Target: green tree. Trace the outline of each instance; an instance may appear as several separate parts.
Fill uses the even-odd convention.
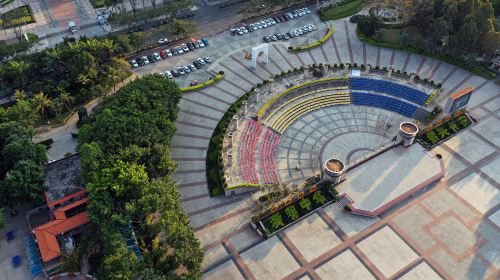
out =
[[[316,191],[313,195],[312,199],[317,203],[315,204],[319,204],[321,205],[325,204],[327,199],[322,195],[321,191],[317,190],[319,191]]]
[[[53,106],[54,105],[53,100],[44,93],[43,92],[39,92],[33,97],[34,108],[39,114],[46,118],[47,118],[47,113]]]
[[[425,134],[425,135],[428,140],[433,144],[435,144],[440,141],[440,139],[437,135],[433,130],[430,131]]]
[[[276,230],[284,226],[284,222],[283,222],[281,214],[278,212],[274,214],[269,218],[269,222],[271,226],[274,230]]]
[[[285,208],[285,213],[289,219],[293,221],[299,218],[299,214],[297,210],[294,205],[292,205]]]
[[[4,199],[9,199],[6,201],[1,202],[12,206],[18,203],[33,202],[40,203],[43,199],[43,193],[46,189],[44,185],[45,176],[42,167],[30,160],[21,160],[10,170],[7,173],[1,187],[0,187],[4,193]]]
[[[299,201],[299,206],[304,210],[308,212],[312,210],[312,206],[311,202],[308,198],[304,198]]]
[[[371,16],[362,16],[358,21],[358,27],[361,32],[367,36],[372,37],[375,33],[375,32],[381,28],[382,24],[379,18]]]

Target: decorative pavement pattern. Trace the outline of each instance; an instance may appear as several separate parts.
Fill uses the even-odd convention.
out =
[[[209,47],[190,54],[141,68],[139,72],[158,72],[172,69],[176,63],[186,62],[198,56],[210,55],[214,61],[209,69],[225,72],[226,78],[215,86],[195,92],[184,94],[181,102],[176,134],[173,140],[173,157],[178,163],[177,179],[185,208],[195,232],[206,252],[204,263],[204,279],[500,279],[500,85],[449,64],[419,55],[367,45],[357,39],[354,25],[344,20],[331,21],[335,29],[334,37],[321,47],[302,53],[288,53],[288,43],[270,43],[270,62],[266,64],[259,62],[255,71],[250,68],[250,61],[244,59],[244,51],[260,43],[262,37],[277,29],[281,31],[308,23],[316,23],[321,29],[314,36],[319,37],[327,28],[316,16],[310,15],[292,21],[242,36],[233,37],[226,33],[213,37]],[[334,203],[319,209],[310,216],[264,241],[248,226],[252,203],[247,195],[211,198],[208,194],[205,170],[206,150],[213,130],[227,108],[254,85],[276,73],[306,64],[352,62],[383,66],[389,66],[415,73],[443,84],[444,93],[437,99],[442,106],[451,92],[463,86],[473,86],[477,88],[469,104],[469,111],[479,120],[477,124],[432,150],[443,155],[446,171],[445,177],[439,182],[376,218],[366,218],[347,214]],[[328,137],[321,137],[321,126],[327,124],[341,127],[344,121],[360,133],[367,130],[370,137],[358,140],[357,148],[366,148],[371,136],[377,143],[388,136],[376,129],[378,120],[385,117],[394,119],[395,124],[401,117],[386,111],[348,106],[352,109],[335,108],[314,112],[295,124],[284,134],[292,141],[303,143],[319,140],[322,144],[303,145],[296,156],[306,168],[307,161],[316,156]],[[296,176],[286,174],[295,163],[284,163],[280,169],[280,176],[289,180],[299,180],[317,170],[304,168],[301,174]],[[345,110],[348,115],[330,122],[321,120],[328,114]],[[288,155],[290,147],[280,147],[278,155],[282,160],[295,161]],[[189,79],[206,79],[206,73],[200,71],[179,81],[181,85]],[[350,142],[346,132],[337,134],[341,143]]]

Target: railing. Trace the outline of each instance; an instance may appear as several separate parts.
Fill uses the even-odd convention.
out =
[[[402,140],[400,138],[399,140],[397,136],[395,136],[390,140],[382,143],[369,149],[367,154],[364,154],[349,161],[346,166],[346,171],[353,168],[369,159],[370,159],[383,152],[391,148],[400,144]]]

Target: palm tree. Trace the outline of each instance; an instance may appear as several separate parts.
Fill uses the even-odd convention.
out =
[[[107,59],[108,61],[111,60],[112,56],[116,49],[116,46],[113,41],[108,39],[105,39],[101,41],[101,46],[106,50],[108,58],[107,56]]]
[[[60,100],[64,105],[68,111],[70,110],[72,105],[75,100],[75,97],[71,95],[67,92],[64,92],[60,94],[59,98]]]
[[[42,92],[40,92],[34,96],[33,101],[35,110],[40,114],[46,118],[47,111],[53,106],[53,101],[46,95]]]
[[[56,47],[46,51],[46,57],[48,57],[49,58],[50,64],[55,65],[59,74],[62,74],[63,70],[63,63],[62,58],[63,52],[61,48],[60,47]]]
[[[23,60],[12,60],[8,62],[8,70],[14,79],[16,84],[20,83],[21,85],[25,83],[25,73],[29,66],[27,62]]]
[[[93,80],[89,78],[89,75],[81,73],[81,74],[78,75],[78,81],[84,86],[90,84],[92,81]]]
[[[120,71],[116,70],[115,68],[109,67],[108,70],[108,78],[112,80],[113,81],[113,85],[114,93],[116,90],[116,85],[117,83],[120,79]]]

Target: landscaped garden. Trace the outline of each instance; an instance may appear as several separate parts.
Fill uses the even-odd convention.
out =
[[[221,71],[216,74],[216,75],[205,82],[196,85],[183,88],[180,89],[182,93],[183,92],[188,92],[205,88],[211,86],[215,84],[224,78],[224,73],[225,72]]]
[[[365,1],[363,0],[344,0],[337,4],[331,4],[328,6],[320,9],[319,14],[320,19],[324,21],[338,19],[350,16],[359,12],[362,8]]]
[[[1,21],[4,28],[10,28],[18,26],[35,22],[35,20],[33,16],[30,8],[29,5],[24,5],[9,11],[5,13],[0,16]]]
[[[491,79],[497,76],[487,68],[490,63],[488,58],[493,54],[500,44],[500,32],[495,31],[492,23],[494,18],[493,9],[489,1],[479,2],[475,5],[469,5],[465,2],[459,2],[458,7],[452,6],[456,3],[437,1],[435,5],[429,5],[401,1],[397,9],[404,12],[401,21],[396,24],[384,21],[385,19],[374,14],[367,16],[357,16],[350,19],[358,23],[357,28],[358,37],[364,42],[377,46],[401,50],[416,53],[435,58],[468,70],[478,75]],[[457,9],[461,11],[460,15],[452,12]]]
[[[464,110],[460,110],[452,116],[445,117],[434,125],[425,129],[427,130],[421,134],[417,137],[417,141],[427,148],[431,148],[448,139],[473,124],[473,121]]]

